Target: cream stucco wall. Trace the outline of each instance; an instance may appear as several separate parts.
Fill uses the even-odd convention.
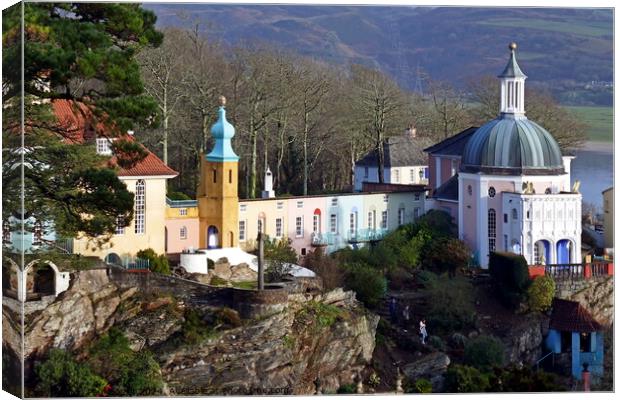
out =
[[[115,234],[110,241],[99,248],[93,248],[93,244],[82,236],[74,240],[74,253],[92,256],[97,256],[103,259],[110,253],[115,253],[123,259],[127,257],[133,257],[139,250],[151,248],[159,254],[163,254],[165,250],[166,202],[166,179],[162,177],[150,178],[145,176],[145,232],[141,234],[135,234],[134,220],[129,226],[125,227],[123,234]],[[131,192],[135,192],[136,182],[141,178],[121,178]]]

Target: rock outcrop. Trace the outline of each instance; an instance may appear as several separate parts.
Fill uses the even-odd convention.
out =
[[[368,312],[355,298],[355,294],[338,289],[327,293],[309,292],[288,294],[288,300],[281,311],[244,320],[239,327],[214,325],[213,334],[195,344],[189,345],[182,340],[187,308],[208,309],[216,312],[230,306],[230,289],[213,289],[188,280],[154,276],[144,277],[102,269],[75,272],[69,289],[55,299],[46,299],[39,304],[29,303],[26,324],[24,356],[30,365],[51,348],[61,348],[75,352],[81,358],[91,341],[115,325],[126,334],[134,351],[149,347],[158,357],[166,389],[171,394],[283,394],[287,393],[310,394],[315,392],[315,381],[319,376],[324,390],[334,392],[343,384],[352,383],[357,374],[370,364],[375,344],[375,333],[379,317]],[[3,348],[21,357],[19,305],[17,301],[7,298],[3,302]],[[27,367],[27,379],[33,377],[33,370]],[[184,292],[184,286],[191,295],[176,295]]]
[[[320,378],[322,389],[334,393],[341,384],[352,383],[357,373],[366,367],[371,360],[375,344],[374,339],[378,317],[365,311],[356,301],[353,293],[337,290],[323,295],[291,295],[287,307],[282,311],[240,327],[226,331],[216,338],[207,339],[202,343],[184,348],[176,348],[159,352],[163,376],[172,393],[187,395],[193,393],[212,394],[314,394],[316,377]]]
[[[428,379],[431,383],[433,387],[433,391],[441,391],[442,387],[443,387],[444,375],[451,361],[447,354],[440,352],[435,352],[424,356],[412,363],[407,364],[403,368],[403,372],[409,381],[410,382],[414,382],[421,378]]]
[[[582,290],[564,297],[567,300],[577,301],[590,312],[595,319],[603,325],[610,326],[614,321],[614,281],[613,276],[588,280],[588,284]]]

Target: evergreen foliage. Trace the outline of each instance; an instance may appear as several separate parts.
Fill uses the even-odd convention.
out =
[[[90,397],[103,394],[107,383],[102,377],[92,372],[88,366],[81,363],[76,362],[72,356],[66,351],[58,349],[51,349],[46,360],[35,368],[38,383],[36,389],[37,392],[46,397]]]
[[[501,367],[504,361],[504,345],[500,340],[493,336],[482,335],[468,341],[465,346],[464,355],[464,360],[466,364],[485,372],[491,371],[495,367]]]
[[[541,312],[547,311],[551,306],[555,293],[555,282],[552,277],[545,275],[535,278],[527,290],[527,299],[530,310]]]
[[[452,393],[474,393],[485,392],[490,387],[488,374],[481,373],[480,371],[473,367],[465,365],[453,364],[449,366],[445,376],[445,387],[447,392]]]
[[[114,137],[137,124],[146,126],[155,122],[156,106],[153,100],[144,95],[140,72],[135,56],[143,47],[159,45],[163,36],[155,30],[155,15],[138,4],[88,3],[24,3],[25,34],[24,53],[24,110],[25,116],[24,145],[26,150],[22,152],[20,123],[21,69],[12,64],[21,59],[21,7],[12,7],[3,14],[3,147],[10,150],[3,153],[3,186],[8,195],[3,197],[3,218],[21,209],[19,195],[22,182],[25,192],[25,213],[40,221],[51,221],[50,225],[60,237],[73,237],[82,231],[99,245],[110,239],[117,225],[127,226],[133,217],[133,196],[106,163],[106,158],[97,155],[91,143],[76,142],[74,124],[59,123],[52,111],[52,103],[45,99],[63,99],[71,101],[74,114],[85,121],[87,134],[96,133]],[[119,139],[112,145],[119,166],[128,168],[147,154],[137,142]],[[22,153],[26,161],[24,183],[21,178],[19,165]]]
[[[150,248],[138,251],[137,256],[138,257],[149,261],[149,269],[154,272],[166,275],[170,275],[171,273],[169,262],[165,254],[158,255],[153,249]]]
[[[512,253],[502,252],[491,252],[489,259],[489,269],[494,285],[496,293],[502,303],[508,307],[515,309],[525,300],[526,292],[531,282],[527,262],[523,256]]]
[[[135,353],[129,346],[129,341],[119,329],[113,327],[90,348],[87,362],[91,369],[109,380],[111,387],[110,394],[114,396],[130,396],[151,395],[160,393],[163,385],[159,367],[152,354],[146,349]]]
[[[387,280],[381,273],[371,266],[361,263],[347,264],[346,269],[347,273],[345,283],[345,287],[356,292],[358,300],[362,301],[367,307],[376,307],[387,291]]]

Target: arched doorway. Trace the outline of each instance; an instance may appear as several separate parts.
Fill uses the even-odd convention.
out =
[[[565,239],[561,239],[563,240],[558,241],[556,246],[557,248],[557,264],[568,264],[571,262],[572,244],[571,240]]]
[[[104,261],[105,263],[120,266],[122,266],[122,260],[120,256],[118,254],[114,253],[110,253],[105,257]]]
[[[538,240],[534,246],[534,264],[537,265],[551,264],[551,243],[547,240]]]
[[[56,275],[53,268],[49,264],[45,264],[41,263],[34,266],[32,269],[34,276],[34,280],[33,278],[34,285],[33,289],[34,293],[44,296],[55,295],[56,291],[55,283]]]
[[[218,236],[219,232],[216,226],[209,226],[207,230],[207,248],[210,249],[214,249],[219,247],[219,240]]]

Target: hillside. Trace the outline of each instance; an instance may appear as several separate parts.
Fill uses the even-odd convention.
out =
[[[303,54],[339,64],[358,63],[377,66],[395,77],[402,85],[414,89],[420,89],[417,70],[427,72],[435,79],[448,80],[463,87],[469,79],[488,74],[497,75],[505,61],[505,46],[511,41],[518,41],[520,62],[531,83],[549,88],[566,104],[611,105],[611,88],[585,87],[591,81],[613,81],[613,16],[610,9],[509,8],[434,8],[426,7],[334,6],[226,5],[192,4],[180,5],[150,4],[146,6],[157,13],[159,26],[189,27],[197,23],[212,37],[227,44],[265,42],[291,49]]]

